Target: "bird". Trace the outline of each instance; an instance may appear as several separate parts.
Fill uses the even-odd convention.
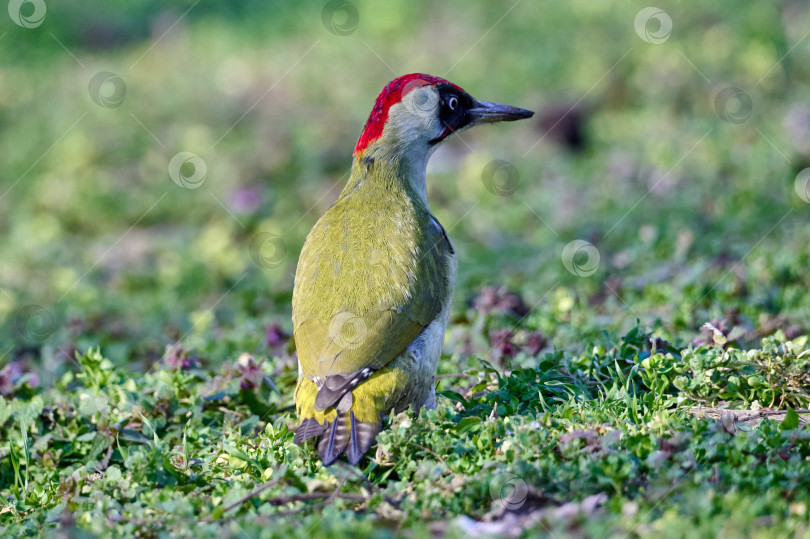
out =
[[[449,136],[476,125],[532,117],[533,111],[475,99],[457,85],[442,78],[414,72],[390,81],[378,96],[354,150],[350,176],[338,198],[311,229],[302,248],[296,269],[292,301],[293,337],[298,357],[298,376],[294,399],[300,423],[293,438],[297,445],[316,438],[318,456],[326,467],[344,455],[349,463],[356,466],[373,445],[387,415],[411,408],[415,412],[436,407],[435,376],[443,345],[457,270],[457,255],[445,229],[432,213],[427,199],[426,170],[429,157]]]

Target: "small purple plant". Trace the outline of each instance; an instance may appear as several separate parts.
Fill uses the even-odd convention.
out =
[[[22,371],[19,365],[15,362],[13,362],[0,369],[0,395],[6,396],[11,395],[15,381],[22,375]]]
[[[530,310],[523,300],[521,296],[508,291],[505,287],[488,286],[481,289],[480,293],[473,301],[473,307],[482,314],[486,315],[494,313],[511,314],[520,317],[526,316]]]
[[[264,372],[262,366],[262,362],[257,362],[253,356],[247,353],[243,353],[237,360],[235,365],[240,377],[240,389],[253,389],[261,386],[264,378]]]
[[[531,356],[535,356],[544,348],[548,345],[548,339],[539,331],[529,332],[526,338],[526,342],[522,349]]]
[[[246,214],[253,214],[258,210],[261,204],[261,198],[257,188],[241,187],[231,192],[230,197],[230,205],[237,213]]]
[[[163,364],[168,368],[174,370],[186,370],[200,367],[199,361],[193,357],[188,357],[188,351],[184,349],[180,343],[174,343],[176,344],[167,345],[162,360]]]
[[[513,342],[514,332],[510,329],[499,329],[490,331],[489,338],[490,344],[492,347],[492,358],[497,361],[506,358],[512,358],[517,354],[518,348]]]
[[[273,323],[265,327],[265,340],[267,347],[274,351],[280,350],[288,341],[290,336],[284,332],[280,324],[276,323]]]
[[[24,373],[22,368],[19,362],[13,362],[0,369],[0,396],[11,396],[14,392],[15,385],[21,385],[25,384],[32,388],[40,386],[40,378],[34,373]]]

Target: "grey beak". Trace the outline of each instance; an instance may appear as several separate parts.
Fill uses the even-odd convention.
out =
[[[500,104],[476,100],[473,108],[468,111],[472,115],[473,123],[489,123],[503,121],[513,121],[532,117],[535,112],[516,107]]]

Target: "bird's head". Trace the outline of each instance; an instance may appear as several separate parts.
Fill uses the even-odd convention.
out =
[[[477,124],[504,121],[511,121],[531,117],[534,112],[511,106],[476,100],[460,87],[444,79],[424,74],[410,74],[393,79],[379,94],[354,152],[356,158],[368,157],[373,158],[401,155],[410,155],[416,159],[428,157],[440,142],[452,134]]]

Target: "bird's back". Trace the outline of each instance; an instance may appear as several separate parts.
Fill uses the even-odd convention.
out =
[[[432,323],[443,316],[442,335],[454,279],[455,255],[445,232],[418,198],[380,182],[366,181],[346,190],[318,222],[307,238],[297,268],[293,298],[294,337],[299,358],[299,381],[296,393],[296,406],[302,422],[296,435],[297,442],[320,436],[319,454],[327,465],[345,451],[350,462],[356,463],[370,446],[380,428],[382,416],[393,408],[409,404],[422,405],[427,387],[432,388],[436,356],[429,373],[412,362],[397,360]]]
[[[307,238],[298,264],[293,300],[294,335],[302,368],[308,375],[323,377],[333,374],[348,374],[362,368],[381,368],[406,347],[438,314],[444,301],[451,292],[447,281],[444,259],[452,248],[443,232],[426,209],[406,194],[366,184],[341,197],[320,219]]]

